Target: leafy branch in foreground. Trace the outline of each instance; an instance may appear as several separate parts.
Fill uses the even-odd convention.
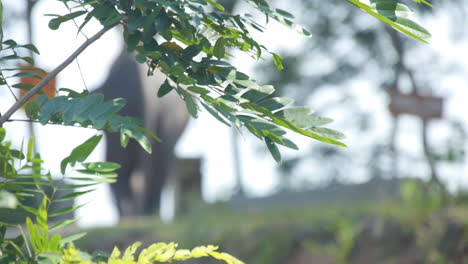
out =
[[[137,61],[148,64],[148,75],[154,74],[156,68],[166,75],[166,81],[159,90],[158,96],[162,97],[172,91],[176,91],[186,103],[188,111],[196,118],[200,109],[197,101],[218,120],[227,125],[233,124],[239,129],[244,126],[253,134],[265,142],[275,160],[280,161],[281,157],[277,144],[297,150],[296,145],[284,135],[291,131],[330,144],[345,146],[341,141],[345,135],[333,129],[318,127],[332,121],[329,119],[310,115],[313,111],[305,107],[285,108],[292,101],[287,98],[277,98],[272,96],[275,90],[272,86],[262,86],[249,76],[241,72],[225,60],[231,57],[231,49],[237,49],[250,55],[255,59],[260,59],[265,52],[270,53],[278,69],[283,70],[282,59],[279,55],[272,52],[251,37],[251,30],[263,31],[263,27],[248,16],[226,14],[222,5],[214,1],[182,1],[158,2],[142,0],[136,4],[131,1],[121,1],[114,3],[107,1],[64,2],[70,10],[78,10],[65,15],[56,15],[49,23],[50,29],[58,29],[62,23],[84,16],[84,20],[79,27],[79,31],[93,18],[99,20],[104,27],[93,39],[95,40],[109,28],[120,23],[124,28],[123,35],[129,52],[135,52]],[[127,127],[129,119],[114,118],[114,122],[105,123],[104,119],[94,120],[95,115],[88,115],[89,119],[59,122],[64,112],[72,112],[66,103],[78,100],[62,95],[59,99],[48,99],[43,97],[30,104],[29,110],[33,109],[36,113],[28,115],[34,120],[41,113],[41,123],[51,122],[66,124],[79,124],[121,133],[123,147],[127,144],[129,138],[135,138],[147,151],[151,151],[147,136],[156,137],[138,125]],[[384,0],[373,0],[370,6],[357,0],[348,1],[402,32],[422,41],[430,36],[426,30],[407,18],[412,13],[406,6],[392,1]],[[250,4],[268,18],[274,19],[306,36],[310,36],[309,32],[292,22],[293,16],[284,10],[271,8],[267,2],[262,0],[247,0]],[[40,90],[41,83],[30,91],[0,118],[0,125],[33,94]],[[88,110],[103,102],[95,97],[90,102]],[[209,5],[219,11],[209,12],[205,10]],[[275,107],[263,107],[275,101]],[[90,44],[90,39],[85,42],[80,49]],[[328,122],[318,124],[315,120],[327,120]],[[79,54],[75,52],[67,61],[71,60]],[[47,84],[48,76],[42,82]]]
[[[84,162],[95,148],[103,136],[93,136],[75,149],[62,162],[62,171],[65,175],[68,164],[72,166],[76,174],[65,178],[71,182],[63,184],[62,181],[53,180],[51,174],[42,167],[43,161],[33,148],[34,137],[28,141],[26,153],[21,149],[13,149],[11,142],[5,140],[6,132],[5,128],[0,128],[0,213],[3,217],[0,221],[0,263],[11,263],[23,260],[35,261],[43,253],[61,252],[66,244],[82,237],[85,234],[77,234],[62,238],[60,234],[51,234],[77,221],[75,220],[58,220],[54,217],[62,216],[75,211],[83,205],[60,206],[65,202],[72,201],[77,197],[93,191],[96,185],[103,183],[114,183],[117,175],[114,171],[121,166],[110,162]],[[14,238],[5,238],[6,227],[18,229],[22,234]],[[26,224],[28,240],[22,226],[17,222]],[[50,218],[55,218],[55,224],[50,224]],[[35,201],[39,201],[36,209]]]
[[[169,243],[155,243],[142,250],[138,255],[136,253],[142,242],[136,242],[125,250],[123,254],[116,246],[110,255],[96,253],[92,255],[77,250],[72,244],[68,244],[59,254],[41,254],[41,258],[51,261],[47,263],[72,263],[121,264],[145,264],[162,263],[176,261],[183,261],[198,258],[205,258],[207,257],[223,261],[227,264],[245,264],[231,255],[223,252],[219,252],[217,246],[207,245],[209,246],[200,246],[196,247],[191,250],[187,249],[177,249],[177,244],[173,242]]]
[[[81,28],[92,18],[99,20],[105,27],[118,21],[124,28],[123,33],[128,52],[135,52],[137,62],[148,64],[148,75],[154,74],[156,69],[165,74],[166,80],[157,93],[160,98],[171,92],[176,92],[186,103],[188,110],[193,117],[197,117],[200,110],[200,105],[218,120],[229,126],[233,125],[239,129],[243,127],[265,142],[275,160],[280,161],[281,157],[277,144],[294,149],[299,149],[286,135],[289,130],[333,145],[346,146],[338,140],[345,138],[342,133],[326,128],[318,128],[332,120],[311,115],[312,110],[305,107],[287,107],[292,101],[287,98],[272,97],[275,90],[272,86],[258,84],[253,78],[239,71],[225,59],[232,57],[232,48],[246,53],[255,59],[260,59],[265,52],[272,54],[274,61],[279,69],[283,68],[282,59],[279,55],[268,51],[266,47],[260,44],[250,36],[252,30],[263,31],[263,27],[248,16],[233,15],[222,12],[224,7],[214,1],[172,1],[168,2],[140,1],[136,4],[126,1],[119,2],[114,5],[108,2],[86,2],[73,8],[73,13],[53,18],[49,25],[53,30],[72,17],[85,16]],[[291,21],[293,16],[286,11],[272,8],[264,1],[246,1],[269,18],[274,19],[306,36],[311,34]],[[220,11],[208,12],[206,5],[210,5]],[[84,6],[86,10],[78,10]]]
[[[413,14],[413,11],[403,4],[389,0],[370,0],[371,4],[369,5],[359,0],[346,0],[353,4],[372,16],[384,22],[399,31],[420,41],[427,43],[427,39],[431,38],[431,34],[423,27],[407,17]],[[415,2],[422,3],[432,7],[432,5],[424,0],[412,0]]]
[[[126,146],[130,138],[134,139],[149,153],[151,153],[151,144],[146,136],[159,140],[155,134],[142,128],[142,121],[133,117],[123,116],[119,116],[118,112],[125,106],[126,100],[122,98],[115,99],[105,102],[102,94],[92,94],[88,95],[86,91],[80,94],[72,91],[68,91],[68,95],[58,96],[51,99],[44,95],[40,96],[33,101],[27,104],[26,111],[27,116],[32,120],[36,120],[43,124],[60,124],[66,126],[74,126],[91,127],[97,130],[107,130],[111,132],[117,132],[121,134],[121,140],[122,146]]]
[[[37,73],[34,77],[41,80],[38,84],[33,87],[21,98],[14,103],[4,114],[0,116],[0,127],[18,110],[30,99],[42,89],[50,81],[60,72],[64,69],[86,49],[90,45],[93,43],[108,31],[112,26],[112,25],[103,28],[93,36],[85,41],[78,49],[44,78],[42,79]],[[22,47],[31,47],[30,50],[37,51],[37,48],[31,44],[27,44]],[[20,57],[24,60],[29,64],[33,66],[33,60],[25,60],[24,57]],[[7,84],[6,78],[0,78],[1,84]],[[4,60],[9,56],[4,56],[0,58],[0,61]],[[3,49],[3,44],[7,44],[8,40],[2,43],[2,51]],[[17,74],[13,77],[22,77]]]

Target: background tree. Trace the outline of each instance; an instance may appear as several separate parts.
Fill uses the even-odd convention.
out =
[[[320,114],[341,116],[340,124],[344,127],[353,127],[354,131],[349,134],[366,134],[366,140],[345,151],[323,145],[315,147],[305,154],[292,154],[281,165],[287,175],[294,174],[301,179],[310,180],[311,176],[294,169],[322,160],[334,161],[324,164],[320,162],[321,169],[315,172],[315,177],[328,179],[335,177],[343,181],[350,180],[349,172],[353,171],[360,178],[401,176],[411,174],[408,170],[392,171],[396,166],[392,165],[392,131],[391,119],[383,114],[387,109],[390,88],[399,82],[404,91],[409,91],[411,84],[409,77],[402,72],[402,61],[406,69],[412,72],[421,94],[444,93],[442,80],[449,75],[463,72],[463,66],[460,61],[456,61],[440,56],[444,51],[437,51],[426,45],[415,44],[405,37],[394,33],[385,25],[373,22],[371,18],[356,15],[359,10],[351,10],[339,4],[340,1],[330,1],[325,4],[319,1],[295,1],[297,5],[303,7],[298,17],[320,41],[304,42],[300,48],[283,52],[285,69],[280,72],[273,72],[271,64],[266,63],[256,68],[264,73],[261,80],[270,80],[278,89],[279,94],[291,96],[302,104],[319,106],[317,110]],[[459,119],[452,119],[441,125],[449,128],[452,132],[443,139],[430,140],[429,145],[433,144],[432,153],[418,156],[401,147],[396,160],[422,163],[428,157],[447,162],[458,162],[463,160],[464,133]],[[457,24],[465,19],[466,7],[462,2],[446,2],[441,10],[434,10],[424,5],[415,5],[410,7],[416,9],[423,19],[434,19],[450,13],[451,25],[447,30],[454,41],[460,40]],[[314,10],[319,10],[318,15],[310,15]],[[397,54],[404,56],[400,61]],[[362,86],[369,84],[370,89]],[[338,166],[326,164],[343,164]],[[362,88],[356,88],[360,83]]]

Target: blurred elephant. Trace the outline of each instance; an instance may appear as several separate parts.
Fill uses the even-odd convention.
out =
[[[174,92],[170,93],[162,98],[157,98],[157,89],[161,86],[165,79],[162,73],[156,70],[153,76],[146,76],[147,70],[146,64],[140,64],[136,62],[133,55],[123,51],[112,66],[108,76],[103,85],[96,91],[103,93],[106,100],[121,97],[127,100],[126,106],[121,110],[120,114],[139,118],[143,120],[145,129],[156,133],[162,142],[153,142],[153,154],[148,154],[132,139],[126,148],[121,147],[119,133],[106,133],[107,142],[106,155],[106,160],[119,163],[122,167],[117,171],[119,176],[116,183],[112,184],[111,188],[120,216],[145,215],[158,214],[161,200],[161,193],[168,177],[172,177],[175,171],[176,159],[174,151],[177,142],[187,124],[189,117],[184,101]],[[141,171],[142,179],[139,190],[133,190],[132,183],[136,171]]]

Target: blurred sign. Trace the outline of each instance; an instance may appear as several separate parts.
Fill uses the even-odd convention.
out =
[[[47,85],[42,88],[42,90],[47,97],[51,98],[55,97],[56,87],[56,78],[53,78],[52,80],[47,83]],[[35,70],[33,70],[33,68],[29,66],[21,66],[21,72],[26,73],[30,72],[39,75],[41,78],[45,78],[49,73],[47,72],[43,72]],[[36,77],[28,76],[24,76],[26,77],[21,77],[20,82],[24,84],[29,84],[33,86],[37,85],[41,80]],[[20,97],[22,97],[29,91],[25,89],[21,89],[20,92]],[[32,97],[32,98],[28,100],[28,102],[33,100],[39,95],[37,94]]]
[[[397,116],[401,114],[406,114],[418,116],[424,119],[438,119],[442,118],[443,104],[443,97],[423,96],[411,94],[391,93],[391,100],[389,105],[389,109],[393,116]]]

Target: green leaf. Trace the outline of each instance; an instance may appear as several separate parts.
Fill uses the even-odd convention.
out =
[[[69,219],[58,223],[50,228],[49,231],[53,232],[54,231],[58,230],[69,225],[76,223],[79,220],[77,219],[69,220]]]
[[[213,48],[213,55],[219,59],[220,59],[224,58],[225,54],[225,45],[226,43],[224,39],[222,38],[218,38]]]
[[[37,213],[37,210],[36,209],[25,205],[19,204],[18,204],[21,209],[25,210],[25,211],[30,213],[34,215],[38,214]]]
[[[29,140],[28,143],[27,156],[27,160],[30,161],[33,159],[34,152],[35,138],[33,135]]]
[[[333,139],[328,138],[304,129],[299,127],[292,123],[287,120],[281,119],[273,118],[273,122],[279,125],[289,129],[295,132],[308,137],[321,141],[325,143],[340,146],[345,147],[347,146],[343,143]]]
[[[207,246],[199,246],[192,249],[191,253],[193,257],[197,258],[201,257],[205,257],[209,256],[209,254],[217,250],[218,248],[217,246],[209,245]]]
[[[26,104],[26,113],[27,117],[33,120],[37,120],[38,119],[40,115],[39,114],[41,109],[39,104],[35,101],[32,101]]]
[[[285,146],[286,147],[290,148],[294,150],[299,150],[299,148],[295,143],[290,140],[286,138],[282,138],[283,143],[281,145]]]
[[[188,86],[188,90],[199,94],[209,94],[210,92],[210,91],[204,88],[195,86],[190,86],[189,88]]]
[[[91,189],[89,190],[88,190],[80,192],[73,192],[69,194],[59,197],[53,200],[56,202],[61,201],[71,200],[84,194],[89,193],[94,191],[96,189]]]
[[[60,27],[61,23],[65,22],[80,16],[87,13],[87,11],[78,11],[71,13],[64,16],[60,16],[52,19],[50,20],[48,25],[50,29],[55,30],[56,30]]]
[[[338,131],[332,129],[326,128],[312,127],[314,128],[309,128],[309,130],[316,133],[326,137],[338,140],[341,140],[346,138],[346,136],[342,133]]]
[[[415,22],[406,18],[401,17],[397,17],[394,21],[394,23],[404,30],[400,31],[404,32],[408,32],[412,35],[416,36],[423,39],[429,39],[431,36],[430,32]]]
[[[114,246],[114,248],[109,258],[109,261],[116,260],[118,260],[121,254],[120,249],[119,251],[118,247]]]
[[[122,129],[121,130],[121,135],[122,133],[124,134],[130,138],[132,138],[136,140],[143,148],[147,153],[152,153],[152,147],[150,142],[146,136],[142,133],[136,130],[132,130],[124,128]]]
[[[96,186],[98,184],[94,183],[90,183],[92,184],[69,184],[60,188],[60,190],[73,190],[83,188]]]
[[[44,251],[44,243],[42,238],[36,225],[34,224],[33,223],[30,217],[27,217],[26,220],[26,224],[30,240],[31,244],[33,247],[35,252],[41,252],[43,249]]]
[[[60,25],[62,22],[60,18],[58,17],[56,18],[54,18],[50,20],[48,24],[49,28],[53,30],[57,30],[60,26]]]
[[[66,88],[62,88],[58,89],[58,92],[63,92],[67,93],[67,97],[74,98],[83,98],[85,97],[90,93],[86,90],[84,90],[84,91],[80,93],[72,89]]]
[[[314,127],[316,127],[328,124],[333,122],[333,119],[313,115],[308,117],[309,126]]]
[[[83,237],[87,234],[86,232],[82,232],[82,233],[71,235],[66,237],[62,239],[61,244],[61,246],[64,246],[69,243],[77,240]]]
[[[272,130],[277,128],[277,125],[274,124],[266,120],[249,116],[241,115],[236,116],[241,120],[254,126],[256,129],[261,130]]]
[[[34,59],[32,57],[24,56],[26,57],[21,57],[22,61],[23,60],[30,65],[34,65]]]
[[[223,11],[225,10],[223,6],[215,1],[216,0],[206,0],[207,4],[208,3],[217,9]]]
[[[120,14],[116,12],[103,21],[102,24],[105,26],[110,26],[115,24],[121,20],[125,16],[122,14]]]
[[[285,119],[290,121],[294,123],[298,126],[302,128],[310,127],[310,114],[314,111],[308,107],[293,107],[295,108],[290,108],[284,109],[275,113],[277,116]]]
[[[33,72],[20,72],[15,74],[11,77],[16,77],[20,78],[25,77],[30,77],[35,78],[41,80],[42,80],[42,77],[39,75]]]
[[[246,74],[235,70],[230,70],[226,71],[223,71],[219,73],[224,76],[227,80],[234,82],[238,87],[241,86],[253,89],[259,89],[259,85],[252,79]]]
[[[23,83],[20,83],[12,85],[12,87],[27,91],[28,91],[34,87],[34,85],[33,84]]]
[[[201,105],[215,118],[219,121],[228,126],[229,128],[231,125],[219,115],[217,110],[213,107],[202,102],[201,101]]]
[[[27,49],[39,55],[40,55],[40,54],[39,50],[34,46],[36,45],[30,44],[25,44],[27,45],[23,45],[22,47]]]
[[[0,57],[0,61],[16,60],[20,59],[20,57],[16,55],[10,55],[6,56]]]
[[[82,162],[86,160],[86,159],[92,152],[100,141],[102,137],[102,135],[98,135],[100,136],[93,136],[80,145],[73,149],[70,155],[61,161],[61,173],[65,175],[65,171],[68,164],[71,164],[72,166],[77,162]]]
[[[183,97],[183,101],[184,99],[188,112],[193,116],[191,117],[197,118],[198,114],[198,107],[193,98],[192,95],[191,95],[183,89],[177,89],[177,92]]]
[[[182,54],[182,58],[187,59],[185,60],[190,60],[198,54],[200,53],[201,49],[198,45],[194,44],[190,45],[186,48],[183,50]]]
[[[422,3],[430,7],[433,7],[433,5],[425,0],[412,0],[417,3]]]
[[[48,199],[47,196],[44,195],[42,202],[40,206],[37,211],[36,220],[37,223],[39,228],[41,229],[44,234],[48,233],[48,214],[47,209],[48,202],[47,204]]]
[[[162,142],[160,138],[154,133],[141,127],[136,127],[135,130],[151,138],[152,138],[158,142]]]
[[[86,24],[90,21],[93,16],[92,12],[91,12],[87,14],[84,19],[82,23],[78,28],[77,33],[78,35],[81,31],[82,33],[82,30]]]
[[[283,58],[279,55],[275,53],[272,53],[273,57],[273,60],[275,65],[278,70],[283,70],[284,68],[283,63],[282,65],[283,61]]]
[[[241,97],[256,103],[256,102],[260,101],[264,99],[273,93],[276,90],[270,85],[265,85],[263,86],[259,86],[255,88],[257,89],[252,89],[248,91],[241,95]]]
[[[168,243],[161,253],[157,254],[155,258],[156,261],[161,262],[167,262],[171,260],[175,253],[177,244],[173,243]]]
[[[141,242],[135,242],[135,243],[126,249],[123,256],[122,257],[122,261],[132,261],[134,260],[134,256],[138,248],[141,246]]]
[[[2,43],[11,47],[12,46],[16,46],[17,44],[17,42],[11,39],[7,39],[9,40],[6,40]]]
[[[126,148],[128,145],[128,144],[130,137],[128,136],[124,133],[120,133],[120,143],[122,147]]]
[[[275,11],[282,16],[288,18],[292,19],[295,17],[292,14],[284,10],[280,9],[276,9]]]
[[[50,217],[54,217],[65,214],[76,211],[78,209],[82,207],[84,205],[78,205],[74,206],[71,206],[63,208],[53,211],[50,213]]]
[[[278,148],[274,142],[269,138],[265,138],[265,142],[268,149],[272,155],[276,162],[280,162],[281,160],[281,155]]]
[[[54,252],[58,253],[60,251],[61,247],[61,235],[59,234],[54,234],[51,238],[49,242],[48,251],[50,252]]]
[[[155,23],[156,30],[161,33],[167,30],[171,25],[172,24],[165,10],[166,9],[161,9],[158,15],[156,16]]]
[[[244,264],[244,263],[231,255],[223,252],[219,252],[213,251],[214,252],[210,252],[209,255],[217,259],[222,260],[228,264]]]
[[[170,82],[166,79],[164,83],[161,86],[158,91],[157,95],[158,97],[162,97],[164,96],[173,90],[175,88],[169,83]]]
[[[379,1],[371,5],[372,9],[376,12],[386,17],[395,19],[397,17],[407,17],[413,14],[413,11],[403,4],[392,1],[386,0],[382,0],[384,1]]]
[[[176,251],[173,258],[177,261],[181,261],[193,258],[193,257],[190,250],[184,249],[178,249],[180,250],[176,250]]]
[[[345,144],[336,140],[322,136],[300,127],[292,121],[286,118],[282,118],[281,115],[273,114],[268,110],[262,107],[248,103],[241,105],[245,107],[259,112],[267,117],[271,118],[272,122],[280,126],[302,135],[324,142],[328,144],[336,145],[346,147]],[[297,109],[290,112],[286,111],[286,115],[291,114],[291,117],[296,118],[300,118],[296,121],[301,121],[305,120],[305,124],[309,126],[311,119],[308,120],[302,117],[307,116],[311,109],[304,107],[299,107],[290,109]],[[302,110],[299,108],[304,108]],[[276,113],[280,113],[280,111]]]
[[[110,162],[93,162],[91,163],[82,163],[81,165],[87,169],[90,170],[97,172],[112,172],[120,168],[121,167],[118,163]]]
[[[308,38],[312,37],[312,34],[307,30],[301,26],[297,25],[295,27],[296,32],[297,32],[306,37],[310,37]]]
[[[1,142],[5,139],[6,133],[6,132],[5,128],[1,127],[0,128],[0,142]]]

